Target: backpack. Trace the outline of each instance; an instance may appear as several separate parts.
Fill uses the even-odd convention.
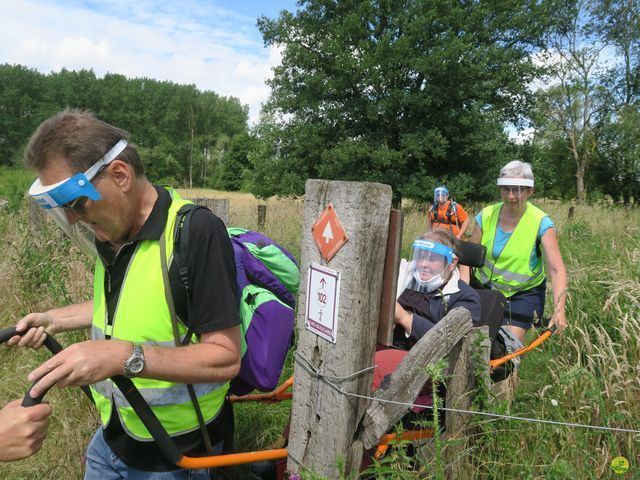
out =
[[[445,213],[446,219],[446,224],[451,225],[454,223],[459,228],[460,225],[458,220],[457,213],[457,205],[456,201],[452,198],[448,201],[450,202]],[[444,219],[440,219],[439,215],[438,202],[434,202],[430,208],[429,211],[430,218],[432,223],[445,223]],[[455,217],[455,221],[453,221],[453,217]]]
[[[277,386],[288,350],[292,342],[295,317],[295,305],[299,284],[299,269],[293,255],[264,234],[239,228],[228,228],[236,266],[236,280],[240,299],[239,310],[241,322],[241,366],[239,374],[231,381],[229,393],[243,395],[253,390],[270,391]],[[173,256],[176,267],[170,269],[169,276],[176,312],[183,322],[188,318],[189,290],[186,256],[189,244],[188,237],[190,217],[196,209],[206,207],[190,204],[179,209],[174,234],[174,247]]]

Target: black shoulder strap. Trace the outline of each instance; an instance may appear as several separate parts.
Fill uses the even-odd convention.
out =
[[[191,204],[179,208],[175,224],[173,238],[173,260],[169,269],[164,266],[165,280],[168,280],[171,296],[167,299],[170,306],[173,327],[176,346],[180,344],[177,322],[177,316],[188,328],[187,333],[182,341],[182,345],[186,345],[190,342],[193,335],[193,330],[188,321],[191,301],[187,262],[187,255],[189,243],[189,232],[191,216],[199,208],[207,208]],[[191,384],[187,384],[186,386],[194,408],[207,453],[213,456],[213,449],[195,390]],[[164,237],[161,237],[161,254],[164,260]]]
[[[197,209],[206,207],[191,204],[184,206],[178,211],[174,229],[173,240],[173,259],[169,273],[169,280],[173,296],[176,313],[180,319],[185,325],[189,326],[188,317],[191,301],[190,294],[190,288],[187,261],[189,242],[190,221],[193,214]]]

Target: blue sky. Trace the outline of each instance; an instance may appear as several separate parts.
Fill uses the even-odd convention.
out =
[[[296,0],[235,1],[229,0],[189,0],[177,2],[150,0],[6,0],[0,2],[0,63],[21,64],[45,73],[66,68],[71,70],[92,69],[99,77],[108,72],[124,74],[129,77],[146,77],[194,85],[203,90],[211,90],[222,95],[238,97],[242,103],[249,105],[251,122],[257,122],[260,105],[268,97],[269,89],[265,84],[273,66],[280,62],[280,51],[274,47],[264,47],[256,22],[260,14],[274,19],[282,9],[295,10]]]

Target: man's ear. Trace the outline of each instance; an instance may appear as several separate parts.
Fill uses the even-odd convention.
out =
[[[131,187],[135,176],[132,167],[125,162],[121,160],[116,159],[111,162],[108,167],[109,174],[111,175],[117,185],[123,190],[128,191]]]
[[[457,266],[458,262],[458,257],[454,255],[452,259],[451,266],[451,272]]]

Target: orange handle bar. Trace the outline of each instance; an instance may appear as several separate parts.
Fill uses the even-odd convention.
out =
[[[282,459],[287,457],[287,448],[277,449],[261,451],[240,453],[202,457],[191,457],[183,456],[176,464],[180,467],[186,469],[213,468],[230,466],[263,461]]]
[[[550,329],[543,332],[539,337],[535,339],[528,345],[519,349],[512,353],[496,359],[490,361],[490,367],[493,369],[507,362],[512,359],[532,350],[547,340],[553,333],[554,329]]]
[[[293,385],[294,380],[292,376],[285,381],[285,382],[272,392],[261,394],[251,394],[240,396],[231,395],[227,398],[232,402],[246,402],[250,401],[269,402],[275,402],[293,398],[291,392],[284,392]]]
[[[391,442],[395,440],[399,441],[402,440],[417,440],[429,438],[433,436],[433,429],[422,429],[420,430],[402,432],[402,434],[386,434],[382,436],[374,454],[374,459],[380,459],[387,451]]]

